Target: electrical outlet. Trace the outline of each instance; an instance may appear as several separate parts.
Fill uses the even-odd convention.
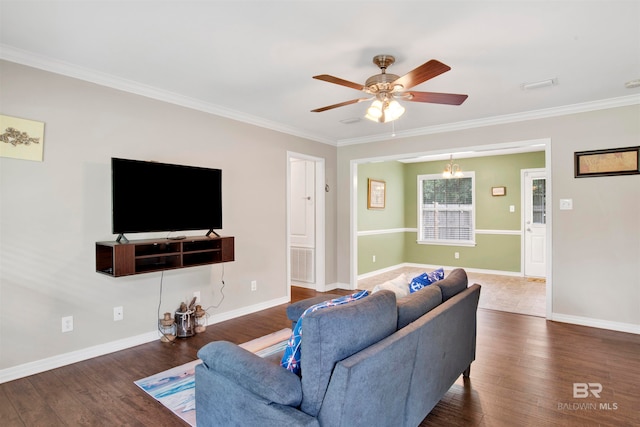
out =
[[[375,263],[376,261],[376,255],[373,255],[372,258],[372,262]]]
[[[454,258],[457,259],[461,258],[460,257],[460,256],[459,252],[455,252],[454,254]]]
[[[74,331],[73,330],[73,316],[65,316],[67,317],[62,317],[61,321],[62,329],[62,333]]]
[[[196,298],[196,303],[200,303],[201,301],[201,295],[200,291],[194,291],[193,293],[193,297]]]
[[[256,280],[252,280],[251,283],[251,291],[256,291],[257,289],[257,282]]]
[[[113,320],[115,321],[119,321],[123,320],[123,307],[121,306],[117,307],[114,307],[113,312]]]

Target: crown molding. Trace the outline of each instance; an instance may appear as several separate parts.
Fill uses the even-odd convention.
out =
[[[411,137],[470,129],[474,128],[513,123],[523,121],[545,118],[612,108],[640,104],[640,94],[621,97],[543,109],[505,115],[432,126],[401,131],[396,133],[395,137],[391,138],[388,134],[338,140],[337,143],[338,147],[373,142],[386,141],[393,139]]]
[[[208,113],[279,132],[335,146],[336,141],[305,132],[289,126],[218,105],[210,103],[147,85],[131,80],[121,78],[92,69],[86,68],[41,55],[37,55],[30,52],[2,44],[0,44],[0,59],[58,74],[157,100]]]
[[[625,106],[640,104],[640,94],[525,112],[412,129],[398,132],[393,138],[386,134],[335,140],[302,131],[296,128],[231,109],[143,84],[132,80],[125,79],[44,56],[6,45],[0,43],[0,59],[74,78],[153,99],[216,115],[271,130],[338,147],[359,144],[384,141],[395,139],[442,133],[551,117]]]

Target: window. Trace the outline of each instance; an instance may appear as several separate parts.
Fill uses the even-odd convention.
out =
[[[475,245],[475,221],[474,172],[464,172],[462,178],[444,178],[438,174],[418,176],[418,243],[430,243],[460,245]]]
[[[546,181],[545,177],[540,179],[532,179],[532,220],[534,224],[546,224]]]

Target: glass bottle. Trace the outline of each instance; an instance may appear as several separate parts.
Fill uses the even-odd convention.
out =
[[[162,335],[161,340],[163,342],[170,342],[175,340],[176,336],[176,325],[171,313],[167,312],[168,313],[164,313],[164,318],[159,320],[159,330]]]
[[[206,329],[207,322],[206,315],[206,311],[202,309],[201,305],[197,305],[195,311],[195,332],[197,333],[201,333],[205,331]]]

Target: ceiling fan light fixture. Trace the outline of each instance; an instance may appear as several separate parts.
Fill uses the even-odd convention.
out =
[[[397,119],[404,114],[405,108],[399,103],[395,100],[392,100],[388,105],[385,111],[386,122],[392,121]]]
[[[395,120],[402,116],[406,109],[395,100],[387,101],[382,101],[375,99],[367,110],[365,117],[370,120],[381,123],[387,123]]]
[[[374,100],[370,107],[367,110],[365,117],[366,118],[370,120],[378,122],[380,118],[381,118],[383,113],[382,108],[383,105],[381,101],[377,100]]]

